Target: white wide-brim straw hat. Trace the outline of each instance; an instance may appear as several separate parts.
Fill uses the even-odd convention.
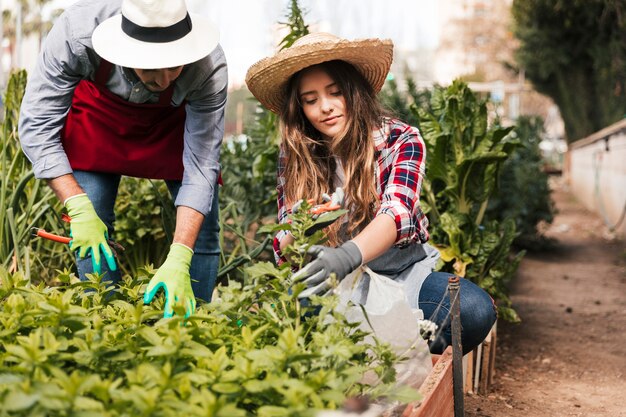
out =
[[[247,71],[246,82],[249,89],[264,107],[275,113],[279,113],[286,96],[286,90],[287,84],[292,75],[307,67],[324,62],[335,60],[345,61],[353,65],[365,78],[373,88],[376,93],[380,91],[388,74],[393,58],[393,42],[388,39],[363,39],[351,40],[343,39],[331,34],[320,32],[306,35],[296,41],[291,47],[281,50],[274,55],[263,59],[252,65]]]
[[[146,69],[158,69],[176,67],[197,61],[209,55],[219,43],[219,33],[217,27],[207,19],[200,15],[188,13],[185,0],[123,0],[120,14],[107,19],[98,25],[92,35],[92,43],[96,53],[113,64],[131,68]]]

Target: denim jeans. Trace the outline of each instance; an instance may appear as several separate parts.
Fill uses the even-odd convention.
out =
[[[497,316],[495,306],[490,296],[482,289],[470,281],[461,278],[459,293],[460,297],[461,339],[464,354],[468,353],[484,340],[495,322]],[[431,353],[442,353],[451,342],[450,296],[447,292],[448,280],[451,274],[440,272],[433,272],[426,278],[420,290],[418,299],[419,307],[424,312],[424,318],[432,321],[439,326],[438,331],[439,336],[430,345]]]
[[[211,212],[206,216],[195,245],[190,270],[193,291],[196,297],[209,302],[216,282],[219,263],[220,248],[219,243],[219,217],[218,188],[216,185]],[[93,204],[96,212],[108,229],[109,237],[113,239],[115,215],[114,207],[121,175],[82,171],[74,171],[74,176]],[[89,254],[86,258],[77,259],[77,267],[80,280],[85,280],[85,274],[93,272],[92,262]],[[119,269],[111,272],[105,262],[102,262],[102,273],[106,274],[104,278],[114,283],[120,282],[121,276]],[[181,186],[181,181],[165,181],[174,200]]]

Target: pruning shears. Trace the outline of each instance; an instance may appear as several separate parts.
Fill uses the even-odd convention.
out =
[[[342,206],[333,201],[328,201],[324,203],[316,205],[314,199],[307,200],[309,205],[314,206],[309,209],[310,214],[314,215],[314,218],[324,213],[335,211],[341,208]],[[296,203],[292,209],[292,212],[295,212],[299,210],[301,204],[301,200],[300,202]]]
[[[339,186],[331,196],[325,193],[321,196],[324,203],[315,205],[315,199],[307,199],[308,204],[312,206],[309,210],[309,213],[313,215],[313,219],[317,219],[321,215],[325,213],[332,212],[341,209],[344,198],[344,193],[342,188]],[[297,212],[300,208],[302,204],[302,200],[297,201],[292,208],[292,212]]]
[[[40,237],[51,241],[60,243],[65,244],[69,244],[73,238],[55,234],[47,231],[45,229],[36,227],[31,227],[31,236],[36,237]],[[124,251],[125,249],[122,245],[110,239],[106,241],[117,258],[118,254],[117,251]],[[71,218],[66,214],[62,214],[62,220],[66,222],[70,222]]]
[[[56,242],[65,244],[69,244],[72,238],[54,234],[46,231],[45,229],[35,227],[31,227],[31,235],[34,237],[39,237],[50,240]]]

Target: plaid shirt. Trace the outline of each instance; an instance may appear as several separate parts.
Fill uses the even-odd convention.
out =
[[[405,246],[411,243],[425,243],[429,238],[428,229],[428,219],[422,211],[419,202],[422,181],[425,174],[425,144],[417,128],[408,125],[396,119],[385,119],[382,127],[374,133],[376,168],[376,185],[380,200],[380,205],[375,216],[383,214],[391,216],[395,221],[397,233],[395,242],[395,246]],[[285,205],[284,195],[286,155],[283,146],[281,148],[278,165],[277,189],[278,193],[278,220],[280,224],[287,222],[290,211]],[[280,250],[280,242],[289,232],[280,230],[274,240],[273,246],[276,258],[279,264],[285,261]]]

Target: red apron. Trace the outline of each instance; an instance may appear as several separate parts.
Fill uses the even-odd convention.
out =
[[[174,85],[170,85],[159,97],[159,102],[154,104],[140,104],[127,102],[109,91],[105,85],[114,66],[103,59],[96,73],[95,81],[83,80],[77,86],[64,128],[61,133],[62,142],[72,168],[76,170],[111,173],[153,179],[181,180],[183,176],[183,165],[182,161],[184,128],[186,115],[184,105],[175,107],[170,104]]]

